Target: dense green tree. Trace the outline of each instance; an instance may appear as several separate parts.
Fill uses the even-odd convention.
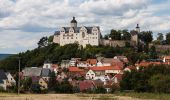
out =
[[[153,35],[152,31],[144,31],[139,34],[139,39],[140,39],[146,43],[147,44],[151,42],[152,42],[153,38],[152,33]]]
[[[129,30],[122,30],[121,33],[123,35],[121,39],[124,40],[131,40],[131,34],[127,31]]]
[[[121,90],[134,90],[138,92],[151,92],[153,90],[156,92],[161,91],[159,92],[169,93],[170,91],[170,76],[169,78],[170,73],[170,69],[168,65],[151,65],[147,67],[139,67],[141,68],[137,71],[127,72],[124,73],[122,80],[120,84],[121,88]],[[159,85],[161,84],[165,86],[163,86]],[[167,76],[169,77],[166,77]]]
[[[162,33],[158,33],[157,40],[159,41],[163,41],[164,37]]]
[[[46,37],[42,37],[37,44],[38,44],[38,48],[44,47],[48,45],[48,38]]]
[[[112,29],[110,34],[109,37],[113,40],[121,40],[121,33],[119,31]]]
[[[149,83],[153,88],[155,92],[157,92],[162,93],[160,92],[166,93],[170,93],[170,76],[161,74],[157,74],[155,75],[154,75],[150,78]]]
[[[167,33],[166,36],[166,40],[167,44],[169,44],[170,46],[170,33]]]

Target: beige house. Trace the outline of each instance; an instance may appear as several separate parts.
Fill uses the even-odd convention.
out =
[[[40,78],[39,81],[40,89],[43,90],[48,89],[48,86],[47,81],[46,81],[42,78]]]

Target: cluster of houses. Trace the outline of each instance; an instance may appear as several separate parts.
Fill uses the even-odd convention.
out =
[[[40,85],[40,88],[43,89],[48,89],[48,85],[50,76],[52,72],[55,73],[56,81],[61,82],[67,79],[70,84],[81,92],[85,91],[89,89],[94,89],[97,87],[103,87],[109,92],[114,84],[115,85],[118,87],[119,87],[119,82],[121,81],[124,70],[129,71],[131,71],[131,69],[135,69],[135,67],[131,66],[127,66],[125,69],[125,65],[127,65],[129,61],[128,61],[127,57],[123,56],[116,56],[113,58],[109,58],[99,57],[95,59],[88,59],[84,61],[79,58],[72,58],[69,60],[62,60],[60,64],[54,64],[48,60],[43,63],[45,64],[41,67],[29,67],[22,70],[22,79],[24,79],[28,77],[31,77],[32,79],[32,84],[36,84]]]
[[[170,65],[170,56],[165,56],[160,59],[152,60],[152,59],[140,62],[135,64],[135,66],[132,65],[128,66],[129,64],[128,58],[125,56],[116,56],[112,58],[97,57],[99,58],[93,59],[88,59],[84,61],[79,58],[72,58],[69,60],[62,60],[60,64],[55,64],[48,60],[44,62],[43,66],[39,67],[28,67],[24,68],[20,74],[21,80],[28,79],[26,78],[31,78],[32,82],[32,86],[40,86],[40,90],[48,89],[49,84],[52,73],[56,76],[55,77],[56,81],[60,82],[60,83],[66,80],[67,80],[72,87],[76,89],[78,88],[79,92],[82,92],[90,89],[91,90],[95,89],[98,87],[103,87],[108,91],[106,92],[110,92],[113,86],[115,86],[119,89],[119,84],[122,79],[122,76],[126,70],[127,71],[131,72],[133,70],[138,70],[140,66],[146,67],[152,64],[155,65],[163,64]],[[2,87],[6,90],[7,87],[16,84],[16,82],[10,73],[6,73],[2,70],[0,70],[0,87]]]

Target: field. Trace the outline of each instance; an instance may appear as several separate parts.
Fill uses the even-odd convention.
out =
[[[19,94],[21,95],[14,94],[0,93],[0,100],[145,100],[143,99],[148,100],[170,100],[170,95],[160,94],[161,95],[156,94],[144,93],[124,93],[108,94]]]
[[[142,99],[138,99],[130,97],[120,96],[116,96],[112,94],[19,94],[21,95],[13,94],[7,94],[1,93],[0,96],[0,100],[140,100]]]

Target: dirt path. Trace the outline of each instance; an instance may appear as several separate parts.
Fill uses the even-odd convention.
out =
[[[30,94],[22,95],[24,94],[18,95],[14,95],[16,94],[11,95],[5,94],[7,95],[1,95],[0,93],[0,100],[143,100],[141,99],[134,98],[130,97],[120,96],[115,96],[112,94],[113,95],[109,94],[111,95],[107,94]]]

